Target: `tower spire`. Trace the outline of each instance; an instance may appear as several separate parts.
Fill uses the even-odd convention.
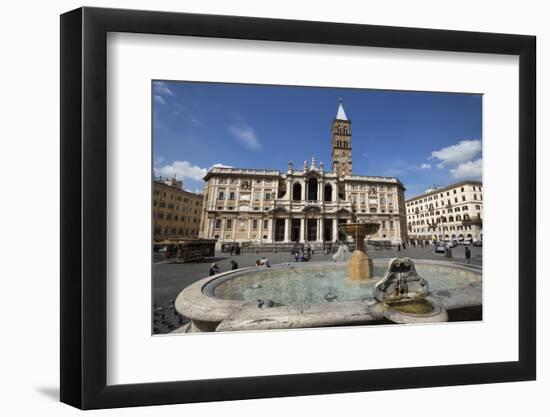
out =
[[[343,106],[343,102],[342,98],[339,98],[339,103],[336,118],[338,120],[342,120],[346,121],[348,120]]]
[[[336,117],[333,121],[332,126],[332,171],[336,173],[340,176],[348,175],[352,175],[352,158],[351,135],[351,120],[348,119],[344,111],[342,98],[339,98],[338,110]]]

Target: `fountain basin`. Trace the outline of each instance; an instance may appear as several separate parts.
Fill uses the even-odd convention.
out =
[[[385,320],[384,305],[373,297],[373,288],[378,279],[365,282],[355,282],[345,279],[347,268],[346,263],[296,263],[276,265],[271,268],[245,268],[202,279],[183,290],[176,299],[176,308],[179,313],[191,319],[188,331],[264,330],[269,329],[316,327],[363,324],[374,324]],[[481,306],[481,269],[474,266],[448,262],[425,260],[417,260],[416,265],[418,272],[430,282],[430,291],[427,300],[448,310]],[[373,266],[374,276],[381,279],[386,269],[389,259],[376,259]]]
[[[400,324],[429,323],[436,322],[443,322],[448,321],[448,315],[446,309],[441,305],[435,302],[424,299],[416,300],[392,304],[384,304],[383,309],[383,313],[384,317],[392,322]]]
[[[345,223],[339,225],[340,230],[347,235],[355,239],[363,240],[367,236],[377,233],[380,227],[380,223],[376,222],[365,222],[361,223]]]

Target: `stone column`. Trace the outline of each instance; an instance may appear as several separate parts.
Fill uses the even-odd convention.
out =
[[[319,218],[317,221],[318,226],[317,229],[317,240],[318,242],[322,242],[323,240],[323,231],[324,233],[323,226],[324,228],[324,223],[322,218]]]
[[[290,219],[287,217],[285,217],[285,236],[283,242],[287,243],[289,238],[288,230],[290,226],[289,223],[290,223]]]
[[[302,217],[300,220],[300,241],[301,243],[305,242],[305,217]]]
[[[269,243],[273,243],[275,242],[276,224],[276,219],[275,214],[271,220],[271,232],[270,234],[271,238]]]
[[[338,220],[339,219],[335,218],[333,220],[333,228],[332,232],[333,236],[332,239],[334,243],[338,238]]]
[[[210,218],[205,216],[203,227],[202,231],[201,229],[202,235],[203,237],[207,238],[209,237],[210,223],[211,219]]]

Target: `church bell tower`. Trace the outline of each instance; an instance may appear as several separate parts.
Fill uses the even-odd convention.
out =
[[[343,107],[342,99],[339,99],[339,104],[337,114],[332,124],[332,171],[336,173],[340,176],[348,175],[352,175],[352,158],[351,135],[351,120],[348,120]]]

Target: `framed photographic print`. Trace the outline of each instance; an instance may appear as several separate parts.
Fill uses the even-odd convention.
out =
[[[531,380],[536,376],[535,257],[535,38],[530,36],[128,10],[83,8],[61,15],[61,207],[61,401],[85,409]]]

